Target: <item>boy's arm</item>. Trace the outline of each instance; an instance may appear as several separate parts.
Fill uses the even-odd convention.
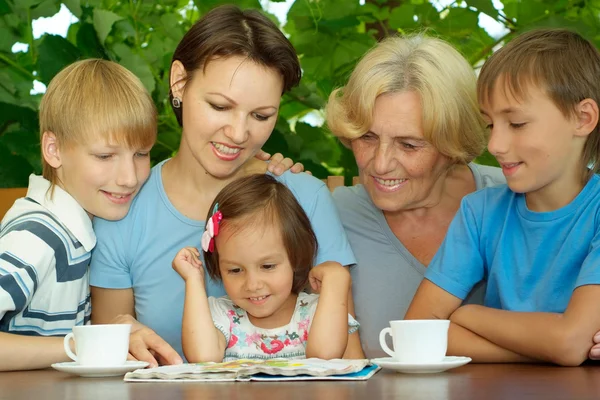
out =
[[[588,354],[593,344],[593,337],[600,329],[600,285],[587,285],[579,287],[575,290],[566,310],[563,314],[557,313],[527,312],[514,312],[473,305],[464,306],[457,310],[452,317],[457,323],[499,345],[536,359],[548,361],[565,366],[578,366],[588,358]]]
[[[42,245],[39,238],[29,231],[15,229],[0,238],[0,321],[6,318],[10,318],[7,313],[13,314],[18,313],[29,305],[44,277],[53,271],[54,250],[50,246]],[[27,336],[14,333],[0,332],[0,371],[36,369],[49,367],[52,363],[70,360],[65,353],[63,346],[63,337]]]
[[[212,317],[208,299],[204,285],[204,281],[200,279],[187,279],[185,286],[185,296],[182,329],[182,343],[185,356],[189,362],[222,362],[224,357],[226,346],[226,339],[223,333],[215,327]]]
[[[600,258],[600,227],[596,227],[595,235],[590,244],[588,253],[581,265],[574,290],[564,313],[526,312],[514,312],[498,310],[479,306],[466,306],[458,310],[451,319],[500,346],[537,359],[567,366],[579,365],[586,360],[593,345],[593,338],[600,329],[600,273],[598,269]]]
[[[503,348],[461,326],[451,322],[448,337],[448,347],[447,354],[455,356],[467,356],[472,358],[474,362],[485,363],[514,362],[530,362],[529,358]],[[449,319],[451,315],[460,305],[462,300],[447,292],[425,278],[418,288],[404,319]]]
[[[145,361],[149,363],[151,367],[155,367],[161,364],[181,364],[182,360],[178,353],[163,339],[151,329],[142,324],[135,319],[135,313],[133,289],[108,289],[99,287],[91,286],[92,314],[92,324],[132,324],[131,334],[130,332],[129,352],[133,358],[141,361]]]
[[[331,359],[342,358],[346,350],[349,338],[348,329],[348,299],[351,282],[350,274],[347,269],[334,262],[325,262],[312,268],[309,275],[310,282],[313,289],[320,293],[316,310],[310,328],[306,350],[306,358],[312,358]]]
[[[64,337],[56,337],[29,336],[0,332],[0,372],[7,371],[27,370],[48,368],[51,364],[59,362],[71,361],[65,353],[63,345]]]

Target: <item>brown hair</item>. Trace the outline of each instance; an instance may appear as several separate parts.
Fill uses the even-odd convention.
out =
[[[220,228],[246,229],[260,221],[272,224],[280,230],[284,246],[294,273],[292,292],[299,293],[307,283],[310,269],[313,265],[318,247],[316,236],[311,226],[310,220],[290,190],[284,185],[268,174],[256,174],[234,180],[221,190],[211,205],[207,221],[212,215],[212,211],[216,203],[223,216]],[[214,252],[204,252],[205,267],[210,277],[216,280],[221,280],[218,249],[215,245]]]
[[[365,54],[352,73],[346,86],[335,90],[330,95],[326,110],[327,125],[334,135],[338,137],[343,144],[349,147],[351,140],[359,138],[370,129],[373,119],[375,101],[379,95],[413,91],[419,95],[423,114],[423,127],[425,139],[441,153],[456,163],[468,163],[481,154],[485,147],[486,139],[485,123],[480,114],[476,94],[476,77],[472,68],[462,55],[450,44],[442,40],[422,34],[400,37],[389,37],[377,44]]]
[[[206,14],[189,29],[178,45],[171,61],[181,61],[187,73],[186,82],[191,80],[195,71],[206,66],[207,62],[216,57],[243,56],[260,65],[274,69],[280,73],[283,79],[283,92],[286,92],[299,83],[301,76],[301,67],[295,50],[290,42],[273,22],[257,10],[242,10],[238,7],[233,5],[223,5],[213,9]],[[182,124],[182,107],[176,108],[172,105],[173,95],[170,91],[171,105],[180,125]]]
[[[59,146],[69,146],[87,143],[91,140],[103,137],[132,149],[142,148],[151,146],[156,142],[157,129],[156,110],[152,99],[139,79],[130,71],[114,62],[100,59],[88,59],[73,63],[63,69],[52,79],[41,101],[39,114],[40,130],[40,140],[44,132],[48,131],[55,134]],[[58,178],[55,169],[46,162],[42,154],[43,177],[50,181],[53,188]]]
[[[521,34],[493,54],[482,67],[478,81],[477,90],[480,103],[488,103],[500,77],[505,90],[517,99],[524,99],[527,95],[527,89],[533,85],[543,90],[565,117],[571,118],[576,116],[576,107],[583,99],[591,99],[600,104],[600,53],[592,44],[577,33],[562,29],[538,29]],[[600,170],[599,160],[600,156],[600,123],[593,130],[586,141],[581,159],[583,169],[587,177],[588,166],[594,173]]]

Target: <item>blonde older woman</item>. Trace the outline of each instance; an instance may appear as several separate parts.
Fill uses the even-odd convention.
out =
[[[358,263],[352,271],[356,315],[361,324],[361,341],[367,357],[383,355],[379,343],[379,332],[392,320],[402,319],[424,275],[426,268],[441,244],[449,225],[465,195],[484,187],[506,182],[500,169],[473,164],[472,160],[482,152],[486,142],[485,127],[479,111],[476,95],[476,77],[470,65],[452,46],[441,40],[421,35],[403,38],[395,37],[384,40],[367,53],[354,70],[346,86],[331,93],[327,109],[327,123],[332,132],[353,151],[360,173],[360,186],[338,188],[333,195]],[[470,301],[481,302],[483,290],[479,289],[472,292]]]

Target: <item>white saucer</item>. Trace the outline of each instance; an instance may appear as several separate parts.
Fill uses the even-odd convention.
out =
[[[150,363],[142,361],[126,361],[126,363],[118,366],[84,366],[80,365],[75,362],[67,362],[57,363],[50,365],[56,370],[77,375],[84,377],[104,377],[121,376],[128,372],[145,367]]]
[[[394,360],[390,357],[379,358],[371,359],[371,362],[384,368],[404,373],[438,373],[454,368],[462,366],[470,362],[472,358],[466,357],[447,356],[441,362],[421,364],[399,362]]]

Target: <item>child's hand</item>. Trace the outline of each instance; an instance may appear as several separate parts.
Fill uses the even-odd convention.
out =
[[[173,269],[186,281],[191,278],[194,279],[199,279],[203,281],[204,277],[204,272],[200,258],[199,250],[193,247],[185,247],[179,251],[173,260],[172,265]]]
[[[312,268],[309,273],[309,280],[311,287],[315,293],[320,293],[325,282],[336,282],[336,284],[350,284],[350,275],[347,269],[335,262],[325,262]]]

